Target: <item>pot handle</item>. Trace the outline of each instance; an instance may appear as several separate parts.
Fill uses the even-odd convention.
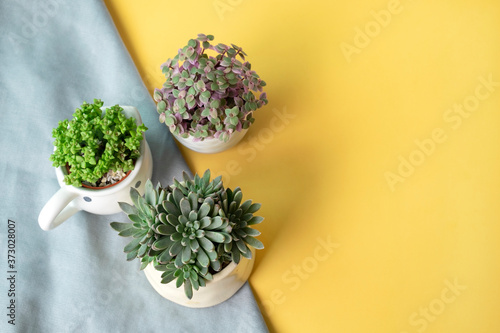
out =
[[[79,196],[77,193],[70,192],[64,188],[60,188],[49,200],[44,206],[39,214],[38,221],[41,228],[46,231],[53,229],[58,226],[81,209],[72,201]]]

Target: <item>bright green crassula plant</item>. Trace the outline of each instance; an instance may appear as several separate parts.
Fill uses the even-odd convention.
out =
[[[121,236],[134,238],[124,249],[128,260],[138,258],[142,261],[141,269],[152,263],[155,269],[162,272],[162,283],[168,283],[175,280],[177,288],[183,285],[186,296],[191,300],[193,291],[205,286],[207,281],[232,261],[238,263],[241,257],[252,258],[248,245],[257,249],[263,249],[263,243],[254,237],[261,233],[251,227],[264,219],[253,215],[261,206],[249,200],[242,203],[242,191],[238,188],[234,191],[224,188],[220,177],[210,181],[210,173],[208,169],[201,178],[196,174],[192,179],[184,172],[182,183],[174,179],[173,184],[165,188],[158,184],[155,189],[149,180],[146,185],[145,194],[142,198],[135,189],[131,189],[132,204],[120,203],[121,208],[129,217],[130,223],[112,222],[111,227]]]
[[[103,112],[101,108],[103,104],[102,100],[94,99],[93,103],[84,103],[75,111],[71,120],[64,120],[59,122],[58,127],[53,130],[52,134],[55,139],[54,144],[56,148],[50,159],[55,167],[69,167],[69,172],[64,179],[66,184],[79,187],[83,185],[96,186],[99,180],[105,175],[117,172],[126,173],[134,168],[134,163],[140,155],[140,146],[143,134],[147,129],[144,124],[137,126],[134,118],[127,118],[123,113],[123,108],[117,105],[108,108]]]

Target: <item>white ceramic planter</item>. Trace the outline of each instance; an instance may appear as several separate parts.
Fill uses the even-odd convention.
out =
[[[213,306],[221,303],[225,301],[235,294],[244,284],[248,279],[252,271],[255,259],[255,249],[250,248],[252,253],[252,259],[247,259],[242,257],[238,265],[232,262],[218,273],[213,276],[213,280],[207,282],[206,287],[200,287],[199,290],[193,290],[193,296],[191,300],[186,297],[183,286],[176,288],[175,280],[167,284],[161,284],[161,278],[162,272],[156,270],[151,263],[144,270],[146,277],[155,290],[163,297],[171,301],[184,306],[192,308],[201,308]]]
[[[201,141],[194,141],[194,139],[191,135],[187,138],[183,138],[180,136],[174,134],[174,136],[177,140],[179,142],[186,147],[194,151],[202,153],[218,153],[233,147],[246,135],[247,129],[243,129],[239,132],[234,132],[226,143],[218,139],[212,138]]]
[[[143,194],[146,181],[151,178],[153,163],[151,152],[144,134],[140,149],[141,155],[137,160],[134,168],[129,175],[118,183],[110,187],[103,189],[94,189],[70,186],[64,183],[64,176],[68,173],[64,167],[60,167],[55,169],[57,179],[61,188],[50,198],[41,211],[38,220],[40,227],[44,230],[50,230],[56,227],[80,210],[83,210],[94,214],[103,215],[114,214],[122,211],[117,202],[126,202],[132,204],[130,197],[130,187],[136,187],[140,193]],[[134,116],[138,125],[142,123],[140,115],[137,109],[131,106],[122,106],[127,117]]]

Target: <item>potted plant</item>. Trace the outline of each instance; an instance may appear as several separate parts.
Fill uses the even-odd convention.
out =
[[[80,210],[84,210],[96,214],[113,214],[121,211],[118,202],[128,199],[129,186],[135,186],[143,193],[146,180],[152,175],[152,159],[150,150],[143,133],[148,129],[142,122],[138,110],[134,107],[116,105],[104,108],[102,100],[94,99],[93,103],[84,103],[74,112],[72,120],[61,120],[53,132],[55,150],[50,158],[56,168],[56,175],[61,188],[47,203],[42,210],[39,217],[40,226],[45,230],[49,230],[60,224],[70,216]]]
[[[251,64],[245,59],[246,54],[241,48],[233,44],[229,46],[221,43],[214,45],[210,42],[215,38],[211,35],[199,34],[196,39],[190,39],[187,45],[180,49],[175,57],[167,60],[161,67],[165,77],[165,81],[161,89],[155,89],[154,95],[160,122],[165,124],[180,143],[195,151],[207,153],[213,153],[222,151],[231,147],[241,140],[249,127],[254,121],[253,112],[269,102],[263,88],[266,84],[255,71],[251,69]],[[209,51],[216,55],[209,55]],[[254,93],[260,93],[259,97]]]
[[[149,180],[143,197],[133,188],[129,191],[134,205],[120,203],[121,208],[128,216],[130,223],[112,222],[110,226],[122,236],[134,238],[124,249],[127,254],[127,260],[139,259],[148,279],[155,289],[164,297],[179,304],[190,307],[205,307],[215,305],[231,297],[245,282],[250,274],[254,260],[254,249],[263,249],[263,243],[254,237],[261,233],[252,227],[264,219],[253,214],[262,206],[249,200],[242,202],[242,192],[240,188],[232,190],[224,187],[220,176],[210,181],[210,172],[208,169],[201,178],[196,174],[193,179],[184,172],[182,183],[174,179],[173,184],[164,188],[159,183],[155,189]],[[183,291],[178,288],[183,285]]]

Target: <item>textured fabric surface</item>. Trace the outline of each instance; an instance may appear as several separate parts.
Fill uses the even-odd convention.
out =
[[[53,149],[51,132],[60,120],[68,118],[82,102],[100,98],[107,105],[136,105],[148,130],[146,134],[154,159],[153,181],[167,184],[174,176],[178,178],[187,167],[172,138],[164,126],[157,121],[156,108],[123,44],[103,3],[97,0],[79,1],[50,0],[46,1],[0,1],[0,173],[3,189],[0,195],[0,242],[1,246],[0,297],[0,332],[266,332],[267,329],[248,283],[231,299],[220,305],[205,309],[190,309],[175,304],[159,296],[150,285],[137,262],[128,263],[122,250],[128,240],[120,237],[108,225],[112,220],[127,222],[126,215],[98,216],[81,211],[53,231],[45,232],[38,227],[37,217],[43,205],[59,189],[49,157]],[[12,285],[8,273],[7,259],[8,219],[15,222],[15,261],[14,298],[7,294]],[[8,323],[11,300],[15,301],[15,326]]]

